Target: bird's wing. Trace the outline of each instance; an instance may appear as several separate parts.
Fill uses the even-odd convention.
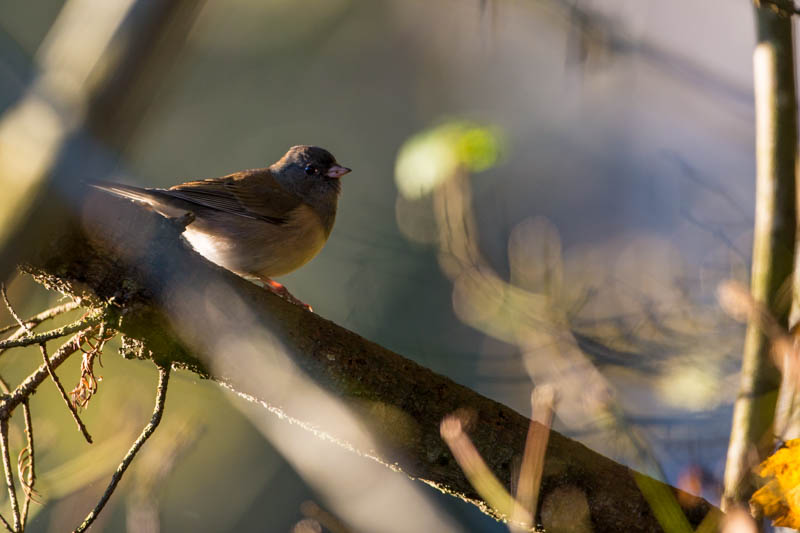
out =
[[[249,218],[258,219],[281,225],[286,222],[290,213],[302,203],[300,197],[286,190],[277,182],[267,168],[240,172],[219,178],[187,182],[159,192],[163,195],[179,199],[209,208]]]

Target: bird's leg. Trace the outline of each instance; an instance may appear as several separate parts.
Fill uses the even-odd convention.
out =
[[[271,279],[266,277],[259,278],[263,283],[265,288],[289,302],[304,308],[312,312],[313,310],[310,305],[306,304],[291,294],[284,285]]]

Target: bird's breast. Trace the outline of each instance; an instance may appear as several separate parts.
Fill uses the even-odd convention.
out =
[[[275,277],[291,272],[311,260],[322,248],[327,240],[330,230],[312,208],[304,203],[290,212],[285,223],[279,224],[244,217],[218,216],[197,220],[188,226],[184,235],[190,243],[199,253],[218,265],[248,277]]]

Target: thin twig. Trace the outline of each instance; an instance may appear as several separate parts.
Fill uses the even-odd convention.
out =
[[[16,533],[12,527],[1,513],[0,516],[0,520],[6,528],[6,529],[12,533]]]
[[[0,397],[0,416],[10,416],[11,412],[34,393],[39,385],[49,376],[48,365],[42,364],[38,369],[31,374],[9,395],[4,397]],[[69,356],[78,351],[83,340],[89,331],[87,330],[80,332],[72,337],[59,348],[49,360],[49,367],[54,369],[61,365]]]
[[[56,306],[35,315],[23,321],[24,324],[32,328],[40,324],[61,314],[74,310],[80,306],[79,302],[75,301],[70,301],[70,302]],[[10,324],[6,326],[0,327],[0,334],[19,328],[19,324]]]
[[[536,516],[538,500],[547,444],[552,423],[555,394],[555,389],[550,384],[535,388],[531,395],[532,414],[531,421],[524,449],[523,457],[514,500],[514,508],[509,528],[513,531],[522,531],[531,527]],[[520,527],[513,524],[519,524],[524,527]]]
[[[2,457],[8,491],[13,515],[14,525],[13,531],[20,531],[20,511],[14,482],[11,467],[8,437],[8,418],[0,418],[0,446],[2,449]]]
[[[48,372],[51,377],[69,410],[79,429],[89,444],[93,442],[91,437],[79,416],[73,404],[70,400],[60,381],[55,373],[48,356],[45,344],[41,343],[39,346]]]
[[[29,402],[26,400],[22,403],[25,428],[25,432],[27,443],[27,447],[20,453],[20,459],[22,459],[22,454],[27,450],[27,459],[26,464],[20,468],[20,460],[18,463],[19,476],[25,496],[21,516],[21,523],[23,531],[26,525],[30,504],[35,494],[34,487],[36,478],[35,469],[34,442]]]
[[[6,287],[4,283],[0,283],[0,293],[5,304],[9,311],[11,315],[20,327],[30,333],[30,329],[22,320],[15,311],[8,298]]]
[[[11,338],[6,340],[0,341],[0,351],[10,348],[24,346],[28,346],[48,341],[53,339],[71,334],[86,328],[95,325],[104,319],[100,316],[93,316],[56,329],[39,334],[35,334],[18,338]]]
[[[152,434],[160,423],[163,414],[170,372],[170,366],[159,366],[159,379],[154,410],[150,421],[128,451],[113,475],[109,485],[96,506],[87,516],[81,525],[75,529],[73,533],[80,533],[84,531],[92,524],[104,507],[117,486],[126,470],[142,446]]]

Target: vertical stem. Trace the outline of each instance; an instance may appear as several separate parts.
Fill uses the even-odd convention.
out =
[[[34,486],[36,478],[35,471],[35,461],[34,442],[32,426],[32,421],[29,403],[27,399],[22,403],[27,445],[27,452],[28,464],[19,471],[20,482],[23,486],[25,496],[21,516],[21,525],[23,531],[25,529],[30,506],[34,492]],[[27,478],[22,477],[27,471]]]
[[[7,417],[0,419],[0,444],[7,487],[13,515],[14,531],[20,531],[20,512],[11,468],[8,435],[9,426]]]
[[[797,153],[797,109],[795,85],[792,23],[788,14],[765,2],[756,6],[757,42],[753,57],[756,124],[756,198],[751,289],[753,298],[770,310],[782,325],[787,325],[788,305],[788,284],[792,271],[796,220],[795,213],[795,173]],[[751,471],[754,460],[761,460],[768,454],[773,444],[772,426],[780,374],[769,356],[770,342],[755,320],[748,323],[744,349],[739,395],[734,406],[733,423],[725,473],[723,505],[724,510],[738,504],[746,505],[754,489],[754,480]]]

